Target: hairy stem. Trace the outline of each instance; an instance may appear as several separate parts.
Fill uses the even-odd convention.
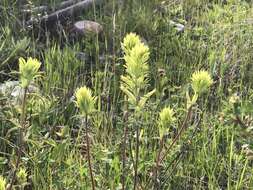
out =
[[[136,149],[135,153],[136,151],[135,160],[135,167],[134,171],[135,169],[134,182],[134,190],[136,190],[137,186],[138,178],[138,169],[139,153],[139,127],[137,124],[136,131]]]
[[[90,145],[88,131],[88,117],[86,113],[85,120],[85,128],[86,136],[87,152],[87,156],[89,168],[90,174],[92,185],[92,190],[95,190],[95,182],[93,176],[92,167],[91,160],[90,149]]]
[[[126,110],[124,114],[124,122],[125,126],[124,131],[124,137],[122,149],[123,154],[122,157],[122,190],[125,190],[125,179],[126,171],[125,173],[126,159],[126,147],[128,132],[127,119],[128,121],[128,105],[126,102]]]
[[[154,168],[153,175],[154,173],[154,190],[156,186],[156,189],[159,189],[159,185],[157,179],[158,174],[159,176],[159,172],[160,158],[163,147],[164,142],[164,138],[163,136],[161,140],[160,138],[160,143],[159,148],[156,159],[156,164]]]
[[[126,171],[125,173],[126,161],[126,145],[128,130],[127,126],[125,126],[124,132],[124,136],[123,149],[122,164],[122,190],[125,190],[125,177]]]
[[[24,93],[22,103],[21,118],[20,116],[21,128],[19,130],[19,138],[18,140],[19,146],[17,150],[17,159],[15,167],[15,169],[12,176],[11,175],[11,180],[10,184],[8,188],[8,190],[12,190],[12,188],[14,184],[16,178],[16,174],[19,168],[20,163],[22,154],[22,152],[24,144],[24,137],[25,129],[26,111],[26,105],[27,93],[28,87],[25,87],[24,89]]]

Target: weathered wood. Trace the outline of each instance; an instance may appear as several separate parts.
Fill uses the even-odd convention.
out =
[[[62,9],[64,9],[77,3],[81,1],[79,0],[68,0],[61,2],[58,7],[56,7],[57,10]]]
[[[37,6],[39,7],[29,8],[27,8],[20,11],[23,13],[40,13],[48,11],[48,7],[46,6]]]
[[[98,4],[102,2],[104,0],[85,0],[75,4],[64,9],[62,9],[48,15],[46,15],[42,17],[38,20],[31,20],[27,22],[27,25],[32,25],[36,23],[40,23],[43,26],[49,27],[60,21],[61,22],[63,22],[68,19],[67,18],[76,16],[77,15],[91,7],[94,4]]]

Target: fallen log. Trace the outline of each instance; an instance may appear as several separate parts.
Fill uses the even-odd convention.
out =
[[[62,9],[64,9],[77,3],[81,1],[79,0],[68,0],[61,2],[59,6],[55,8],[57,8],[57,10]]]
[[[59,10],[64,9],[77,3],[81,1],[82,0],[67,0],[62,2],[56,7],[52,9],[47,6],[43,5],[36,7],[34,7],[32,8],[27,5],[24,6],[25,9],[24,9],[20,12],[25,13],[40,13],[52,11],[52,10],[55,11]]]
[[[35,13],[40,13],[48,11],[48,7],[46,6],[40,6],[32,8],[26,7],[24,7],[26,8],[20,11],[23,13],[30,13],[28,14]]]
[[[48,15],[46,15],[38,19],[34,20],[29,20],[26,24],[29,26],[33,25],[37,23],[41,25],[43,27],[49,27],[54,25],[58,22],[62,22],[66,21],[69,17],[73,17],[79,14],[83,11],[87,10],[89,8],[94,4],[96,5],[103,2],[103,0],[84,0],[68,7],[60,10],[55,11],[55,12]]]

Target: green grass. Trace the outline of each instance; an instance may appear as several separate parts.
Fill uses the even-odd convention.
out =
[[[240,0],[176,0],[152,0],[126,1],[106,0],[101,4],[80,15],[76,20],[84,19],[96,21],[104,26],[104,31],[101,36],[91,35],[75,40],[71,38],[70,23],[66,26],[57,28],[54,34],[41,30],[32,30],[24,26],[24,16],[21,11],[23,5],[14,0],[1,0],[0,8],[0,85],[6,82],[19,80],[18,69],[18,57],[35,57],[41,61],[41,77],[34,80],[31,86],[38,87],[37,91],[28,93],[26,113],[24,150],[18,171],[24,167],[28,176],[23,179],[17,174],[13,189],[57,190],[68,189],[85,190],[91,189],[91,182],[86,154],[87,152],[84,119],[79,113],[76,107],[74,94],[76,89],[84,85],[88,86],[97,98],[96,111],[89,118],[89,129],[93,170],[97,189],[105,190],[109,189],[113,190],[122,189],[122,179],[125,179],[126,189],[133,189],[134,179],[136,126],[140,126],[138,177],[138,189],[154,189],[152,174],[159,146],[159,134],[158,125],[160,112],[166,105],[174,109],[176,120],[169,128],[165,140],[163,153],[167,149],[182,125],[187,113],[186,105],[187,103],[186,92],[193,94],[190,84],[192,75],[196,70],[205,69],[210,73],[214,81],[209,91],[201,96],[193,107],[191,116],[187,121],[186,129],[160,165],[158,179],[159,189],[227,189],[232,190],[249,189],[253,188],[253,152],[252,130],[253,124],[253,12],[252,1]],[[128,32],[135,32],[145,40],[150,49],[149,70],[149,85],[143,90],[147,92],[156,88],[155,94],[150,98],[137,117],[129,107],[124,94],[120,89],[121,80],[120,76],[125,74],[123,55],[121,43]],[[19,145],[19,135],[21,107],[21,101],[13,96],[13,89],[3,93],[0,86],[0,174],[10,183],[17,159],[16,151]],[[52,0],[48,1],[37,0],[32,2],[32,6],[47,5],[53,8],[61,1]],[[127,130],[126,156],[125,171],[122,170],[122,150],[126,126]],[[184,31],[179,33],[170,21],[185,25]],[[230,102],[235,93],[240,97],[235,103]],[[84,52],[88,59],[79,58]]]

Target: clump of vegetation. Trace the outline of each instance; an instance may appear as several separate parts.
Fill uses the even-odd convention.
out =
[[[253,153],[252,129],[253,123],[252,43],[253,39],[252,30],[252,2],[231,0],[223,1],[200,0],[188,1],[164,1],[160,0],[140,1],[125,1],[107,0],[99,4],[93,4],[83,12],[74,15],[66,14],[69,18],[47,28],[45,23],[34,22],[46,15],[55,12],[65,6],[62,0],[37,1],[26,1],[2,0],[0,6],[0,101],[0,190],[29,189],[41,190],[84,189],[135,189],[250,189],[253,185],[252,167]],[[103,27],[103,32],[75,33],[74,22],[85,18],[100,23]]]

